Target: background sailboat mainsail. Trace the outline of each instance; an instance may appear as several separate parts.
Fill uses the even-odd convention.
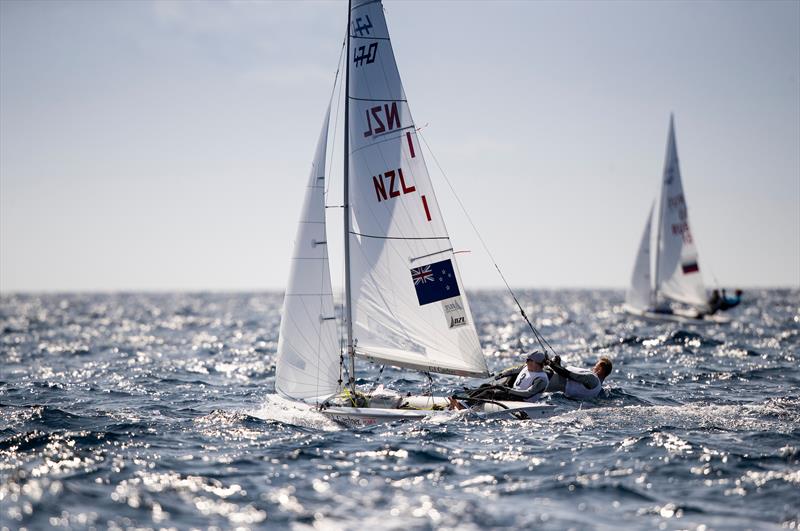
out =
[[[290,276],[285,295],[279,336],[276,366],[276,391],[285,397],[312,402],[319,402],[338,392],[340,372],[339,364],[340,356],[332,292],[326,235],[325,206],[326,151],[330,112],[328,107],[318,141],[295,239]]]
[[[658,246],[656,261],[656,305],[660,296],[700,308],[706,307],[707,298],[700,270],[698,255],[689,223],[688,210],[683,190],[674,130],[674,120],[671,116],[659,207]]]
[[[432,372],[481,376],[488,374],[447,230],[439,208],[417,138],[417,134],[395,60],[381,2],[370,0],[354,0],[352,4],[348,63],[349,75],[349,196],[346,200],[350,217],[349,260],[352,323],[356,355],[373,361]]]

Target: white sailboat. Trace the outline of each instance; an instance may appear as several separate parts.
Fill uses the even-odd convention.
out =
[[[651,207],[639,247],[629,288],[626,294],[625,310],[631,314],[654,320],[704,324],[729,322],[727,317],[708,314],[709,309],[707,296],[700,269],[697,248],[689,225],[688,210],[683,189],[674,131],[674,120],[671,115],[670,120],[665,162],[656,214],[657,225],[655,235],[651,235],[652,220],[655,208]],[[650,243],[652,237],[656,241],[654,261],[655,275],[651,277],[651,262]]]
[[[281,322],[276,369],[276,391],[286,398],[311,404],[336,420],[350,424],[365,424],[409,418],[421,418],[447,405],[447,397],[389,395],[382,397],[359,395],[355,385],[355,358],[407,369],[462,376],[484,377],[489,375],[451,243],[430,179],[395,60],[381,0],[350,0],[345,68],[344,173],[344,326],[347,338],[342,352],[338,338],[329,267],[325,213],[325,159],[330,108],[326,114],[317,147],[298,229]],[[512,410],[519,416],[537,417],[552,409],[549,405],[524,402],[485,403],[484,412],[501,414]],[[345,369],[349,380],[342,381]]]

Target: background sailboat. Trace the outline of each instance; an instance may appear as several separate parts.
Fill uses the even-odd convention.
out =
[[[655,275],[651,276],[651,257],[650,246],[652,222],[654,211],[651,207],[636,257],[630,286],[626,294],[626,312],[654,319],[689,322],[728,322],[728,318],[705,314],[709,311],[707,295],[700,270],[698,253],[689,222],[688,209],[683,189],[676,144],[673,116],[670,121],[664,168],[656,212],[655,252],[654,261]],[[674,307],[669,303],[679,303],[685,307]]]
[[[373,0],[351,1],[345,67],[344,216],[344,354],[338,345],[329,267],[325,215],[325,157],[330,110],[326,114],[307,188],[297,235],[281,325],[276,374],[276,391],[288,398],[322,406],[325,413],[343,422],[363,424],[427,415],[431,406],[447,404],[445,397],[390,397],[380,400],[358,397],[355,385],[355,358],[426,372],[468,376],[488,376],[489,372],[478,338],[450,238],[431,183],[394,56],[381,2]],[[501,412],[511,409],[536,417],[550,410],[550,406],[523,402],[495,403],[494,408]]]

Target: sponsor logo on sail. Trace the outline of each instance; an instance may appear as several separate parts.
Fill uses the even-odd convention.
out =
[[[455,297],[442,301],[442,306],[446,317],[448,321],[448,328],[456,328],[467,324],[467,317],[463,302],[460,296],[459,297]]]

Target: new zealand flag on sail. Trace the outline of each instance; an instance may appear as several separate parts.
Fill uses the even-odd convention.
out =
[[[439,262],[413,269],[411,269],[411,274],[420,306],[461,295],[459,289],[451,260],[447,259]]]

